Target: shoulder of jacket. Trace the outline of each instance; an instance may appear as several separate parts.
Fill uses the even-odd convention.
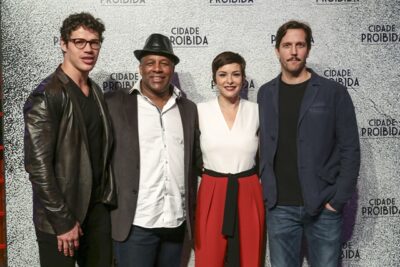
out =
[[[280,77],[280,75],[267,82],[263,84],[260,88],[260,90],[265,90],[273,86],[278,82],[278,78]]]
[[[190,100],[187,98],[183,96],[182,96],[178,98],[177,101],[178,104],[186,105],[191,107],[196,108],[196,104],[191,100]]]
[[[336,91],[340,91],[347,90],[347,88],[343,85],[335,81],[319,75],[315,73],[313,73],[313,83],[320,86],[323,88],[330,90]]]
[[[66,95],[65,93],[64,84],[59,80],[55,74],[54,72],[47,77],[43,80],[40,83],[32,92],[30,97],[35,98],[39,98],[48,99],[45,101],[49,101],[51,102],[56,101],[58,102],[64,100]]]
[[[130,94],[129,91],[130,90],[121,89],[117,89],[119,90],[108,91],[104,92],[104,96],[107,101],[108,99],[108,101],[126,97],[132,96],[136,95],[134,93]]]

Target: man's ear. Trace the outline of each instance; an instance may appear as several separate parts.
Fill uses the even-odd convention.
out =
[[[63,52],[65,53],[68,47],[67,46],[67,42],[66,42],[62,39],[60,37],[60,46]]]
[[[279,48],[275,48],[275,53],[278,59],[280,59],[279,50]]]
[[[141,61],[139,64],[139,73],[142,77],[142,66],[143,68]]]

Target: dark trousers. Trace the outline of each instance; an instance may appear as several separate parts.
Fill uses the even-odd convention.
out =
[[[110,267],[112,260],[112,250],[111,227],[110,215],[108,209],[102,204],[96,204],[89,209],[84,222],[81,226],[84,235],[80,237],[79,243],[80,243],[79,249],[76,251],[74,257],[70,257],[64,256],[63,252],[58,251],[56,235],[46,233],[36,230],[37,240],[39,248],[40,263],[42,267],[75,267],[76,261],[80,267]]]
[[[181,263],[183,243],[186,229],[185,222],[182,225],[176,228],[144,228],[133,225],[127,239],[122,242],[114,241],[114,247],[117,267],[152,267],[156,266],[163,267],[179,267]]]

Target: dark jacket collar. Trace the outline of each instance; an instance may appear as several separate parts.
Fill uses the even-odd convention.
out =
[[[314,100],[320,88],[321,83],[320,81],[321,77],[310,68],[306,69],[311,73],[311,77],[309,81],[304,95],[300,109],[298,124],[300,124],[306,112]],[[278,114],[279,110],[279,85],[281,78],[282,73],[281,73],[273,80],[272,81],[272,95],[274,108],[277,114]]]

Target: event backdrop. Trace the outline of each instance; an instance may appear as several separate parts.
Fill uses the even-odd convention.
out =
[[[314,33],[313,43],[308,65],[323,76],[337,81],[347,86],[356,108],[362,152],[362,163],[357,191],[345,211],[345,226],[342,259],[342,266],[400,266],[400,167],[399,147],[400,127],[399,93],[400,75],[400,0],[154,0],[0,0],[1,8],[3,89],[4,93],[4,129],[7,214],[8,266],[38,266],[38,255],[32,219],[32,191],[23,163],[23,124],[22,107],[28,95],[42,79],[54,71],[63,58],[59,45],[59,30],[62,20],[71,13],[87,11],[102,19],[106,26],[105,39],[98,63],[91,75],[105,91],[131,87],[138,79],[138,63],[132,52],[142,47],[149,34],[158,32],[169,36],[181,61],[177,67],[175,80],[190,99],[196,102],[206,101],[216,96],[216,91],[211,78],[211,61],[219,53],[226,50],[238,52],[247,60],[248,88],[245,95],[254,102],[259,87],[277,75],[280,68],[274,52],[274,41],[277,28],[289,19],[298,19],[310,23]]]

